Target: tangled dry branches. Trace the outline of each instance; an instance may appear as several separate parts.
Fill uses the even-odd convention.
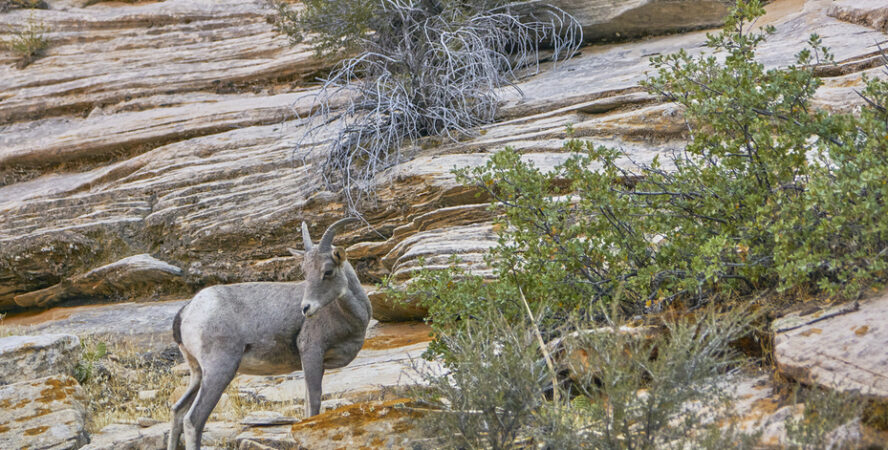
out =
[[[375,175],[403,160],[403,149],[426,136],[439,136],[453,141],[471,134],[473,128],[494,120],[500,101],[502,87],[510,86],[520,92],[515,83],[521,70],[538,71],[543,55],[557,63],[573,55],[582,40],[582,29],[574,18],[559,8],[536,1],[507,3],[497,2],[483,9],[449,8],[436,0],[379,0],[388,20],[385,27],[361,38],[362,53],[339,63],[323,82],[309,128],[300,144],[323,132],[336,131],[327,148],[322,172],[326,186],[344,190],[350,209],[356,210],[358,203],[371,197]]]

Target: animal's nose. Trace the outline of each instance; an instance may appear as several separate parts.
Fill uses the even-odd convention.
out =
[[[310,305],[304,305],[302,309],[303,314],[306,316],[310,308]]]

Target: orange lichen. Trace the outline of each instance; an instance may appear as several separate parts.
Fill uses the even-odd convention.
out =
[[[814,334],[821,334],[822,330],[818,328],[812,328],[810,329],[799,333],[800,336],[806,337],[810,336]]]
[[[429,326],[422,323],[406,323],[402,324],[394,324],[386,328],[385,331],[378,335],[365,340],[363,347],[364,350],[379,350],[395,348],[431,341],[433,337]]]
[[[10,429],[8,426],[4,425],[0,425],[0,433],[5,433],[9,431]]]
[[[67,377],[62,379],[56,378],[51,378],[45,381],[45,384],[51,387],[41,390],[41,396],[36,400],[42,403],[46,403],[63,400],[70,394],[75,392],[76,381],[73,378]]]
[[[44,433],[48,428],[49,430],[49,426],[38,426],[40,427],[31,428],[24,431],[24,435],[29,436],[33,436]]]
[[[353,436],[359,436],[358,432],[363,433],[362,426],[382,419],[393,420],[416,417],[418,413],[398,408],[396,406],[408,404],[409,400],[402,398],[380,403],[358,403],[337,408],[307,419],[293,425],[291,429],[294,433],[304,430],[328,430],[343,427],[351,431]]]
[[[854,331],[854,334],[858,336],[863,336],[867,334],[869,330],[868,326],[865,325],[858,328]]]

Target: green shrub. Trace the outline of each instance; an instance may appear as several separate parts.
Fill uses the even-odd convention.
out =
[[[105,342],[84,338],[81,342],[81,358],[74,370],[74,376],[81,384],[91,380],[94,376],[100,360],[104,358],[108,352]]]
[[[856,114],[834,114],[810,109],[809,100],[821,82],[813,75],[817,62],[832,60],[817,36],[810,37],[809,48],[799,52],[795,66],[768,70],[755,60],[755,50],[771,30],[751,33],[749,22],[764,12],[756,0],[739,3],[720,34],[709,36],[708,47],[727,53],[722,61],[714,56],[691,57],[684,52],[651,58],[658,73],[644,85],[682,106],[690,129],[690,145],[663,165],[657,157],[650,165],[634,164],[626,153],[573,140],[565,144],[565,150],[577,154],[550,172],[543,172],[509,149],[495,154],[485,166],[457,171],[459,179],[486,192],[503,215],[499,220],[499,245],[491,252],[490,261],[502,283],[519,285],[532,301],[557,309],[587,311],[590,304],[612,301],[619,285],[622,306],[636,312],[658,311],[678,300],[690,306],[718,299],[729,299],[773,288],[854,298],[869,286],[884,282],[888,261],[888,147],[885,105],[888,88],[885,82],[870,79],[863,94],[871,103]]]
[[[4,40],[0,40],[0,49],[5,49],[15,54],[20,58],[17,67],[24,68],[41,55],[49,45],[49,39],[45,36],[48,31],[47,27],[31,18],[25,26],[21,29],[11,31],[12,37]]]
[[[306,0],[302,10],[296,12],[284,3],[277,3],[279,14],[274,24],[298,43],[308,35],[320,55],[347,58],[336,65],[323,83],[315,110],[301,143],[318,139],[326,141],[332,129],[336,130],[325,157],[323,171],[327,184],[344,188],[352,209],[376,187],[372,179],[381,171],[403,160],[401,152],[422,138],[432,136],[456,140],[472,132],[472,128],[494,120],[500,101],[500,87],[513,85],[522,68],[538,68],[542,53],[556,61],[572,56],[581,39],[581,27],[572,17],[555,7],[534,1],[479,0]]]

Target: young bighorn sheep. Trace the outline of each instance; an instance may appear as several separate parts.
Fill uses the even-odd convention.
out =
[[[168,445],[168,450],[176,450],[184,426],[186,449],[199,449],[203,427],[221,395],[236,373],[267,375],[285,374],[301,369],[304,373],[307,396],[305,403],[307,417],[319,414],[324,370],[343,367],[353,360],[362,346],[371,313],[371,304],[342,248],[332,246],[334,235],[343,226],[355,218],[340,220],[330,226],[316,246],[312,244],[307,225],[302,222],[302,231],[305,250],[302,266],[305,282],[260,282],[213,286],[202,290],[178,312],[173,324],[173,335],[190,369],[190,383],[185,393],[172,408],[172,424]]]

